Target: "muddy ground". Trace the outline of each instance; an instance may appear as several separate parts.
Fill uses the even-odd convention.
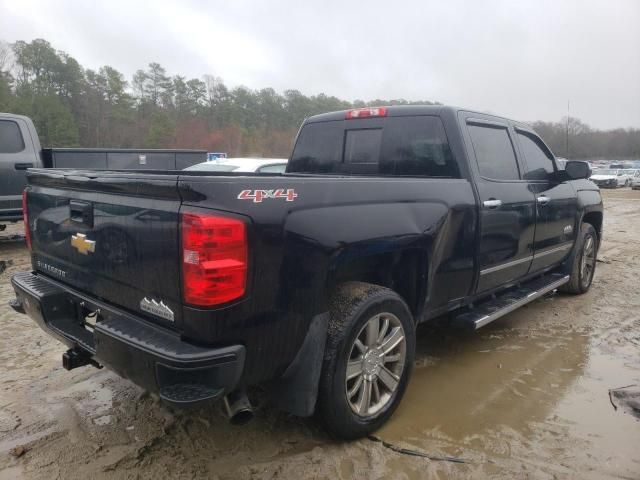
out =
[[[465,463],[433,459],[401,453],[369,439],[343,444],[329,439],[313,420],[300,420],[262,405],[250,425],[231,427],[217,406],[191,413],[171,412],[137,387],[108,371],[86,367],[67,372],[61,368],[62,346],[37,328],[31,320],[10,310],[5,304],[13,295],[8,279],[13,272],[28,268],[27,252],[22,242],[1,242],[0,290],[0,479],[27,478],[193,478],[204,477],[224,479],[319,478],[335,479],[420,478],[640,478],[640,423],[624,405],[622,395],[608,390],[640,383],[640,193],[627,190],[604,191],[606,207],[605,234],[593,288],[584,296],[553,295],[537,301],[473,334],[464,335],[431,326],[419,329],[416,368],[404,401],[389,423],[376,434],[388,444],[437,457],[453,457]]]

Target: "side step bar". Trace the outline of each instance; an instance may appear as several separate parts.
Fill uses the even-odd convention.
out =
[[[569,281],[569,275],[559,274],[551,274],[536,279],[524,284],[520,287],[483,302],[479,304],[471,310],[455,317],[453,321],[455,325],[465,328],[469,328],[475,330],[539,298]]]

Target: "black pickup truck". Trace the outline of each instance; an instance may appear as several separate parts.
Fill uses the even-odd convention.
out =
[[[17,297],[12,304],[69,347],[62,362],[69,369],[88,364],[105,365],[171,403],[185,406],[223,398],[234,421],[251,416],[245,388],[258,384],[266,385],[276,406],[304,417],[316,412],[331,433],[347,439],[368,434],[386,421],[401,400],[413,366],[416,324],[440,317],[458,328],[476,329],[555,289],[579,295],[591,287],[602,232],[603,210],[599,189],[589,181],[589,165],[571,161],[560,171],[548,147],[527,125],[490,115],[448,107],[432,106],[394,106],[335,112],[311,117],[302,124],[285,174],[235,174],[226,172],[30,170],[24,200],[33,271],[15,274],[12,281]]]

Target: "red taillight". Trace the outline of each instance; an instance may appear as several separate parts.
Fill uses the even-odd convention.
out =
[[[352,119],[372,117],[381,117],[386,116],[387,112],[387,107],[368,107],[366,108],[362,108],[350,110],[346,112],[346,119]]]
[[[29,250],[31,250],[31,234],[29,224],[28,210],[27,193],[26,188],[22,194],[22,205],[24,225],[25,237],[26,243]]]
[[[248,253],[245,222],[232,218],[194,213],[181,213],[182,249],[183,296],[185,303],[200,306],[211,306],[231,301],[242,296],[246,292]]]

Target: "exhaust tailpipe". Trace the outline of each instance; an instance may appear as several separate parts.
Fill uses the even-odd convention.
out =
[[[225,410],[231,424],[236,425],[242,425],[250,421],[254,417],[253,409],[247,396],[245,390],[241,389],[242,390],[237,390],[225,396],[224,401]]]

